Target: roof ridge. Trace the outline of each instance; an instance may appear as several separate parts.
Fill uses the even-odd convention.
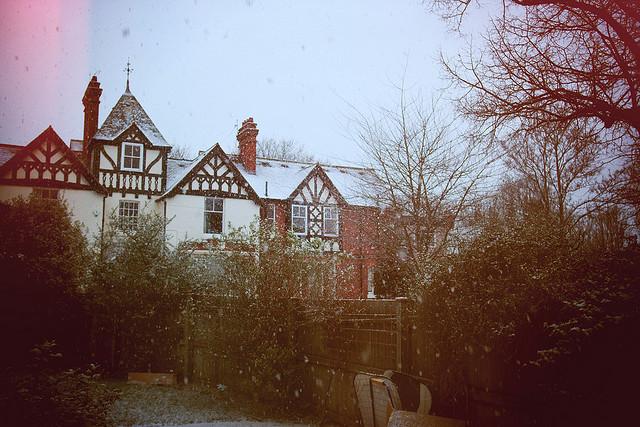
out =
[[[375,169],[361,166],[357,166],[334,164],[325,163],[317,161],[315,162],[310,162],[294,160],[289,160],[272,158],[264,157],[256,157],[256,161],[260,160],[275,161],[288,163],[292,163],[304,165],[311,166],[318,164],[323,167],[339,168],[357,170],[368,170],[372,171]]]

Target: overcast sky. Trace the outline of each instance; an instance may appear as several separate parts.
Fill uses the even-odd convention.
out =
[[[178,2],[138,1],[37,1],[3,0],[0,4],[0,143],[26,144],[51,124],[64,140],[82,137],[83,116],[82,95],[91,76],[96,73],[103,89],[99,114],[101,123],[125,89],[125,68],[128,57],[132,62],[131,89],[169,143],[203,150],[219,141],[228,152],[235,149],[236,123],[253,116],[260,130],[259,137],[294,139],[319,159],[335,161],[360,161],[360,153],[345,129],[353,107],[365,113],[379,106],[391,106],[397,102],[397,86],[404,76],[407,85],[427,96],[446,85],[438,60],[440,49],[454,55],[466,43],[417,0],[343,0],[303,1],[229,0]]]

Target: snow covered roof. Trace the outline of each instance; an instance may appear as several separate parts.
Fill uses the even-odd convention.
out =
[[[170,147],[170,145],[165,139],[132,93],[127,90],[117,102],[100,128],[94,136],[94,139],[111,141],[116,138],[135,123],[152,145],[157,146]]]
[[[0,166],[4,165],[7,161],[11,159],[17,152],[24,148],[23,146],[10,145],[6,144],[0,144]]]
[[[233,160],[235,164],[258,195],[263,198],[280,199],[287,199],[308,174],[314,169],[316,163],[278,160],[256,157],[256,174],[250,174],[239,160]],[[320,164],[336,188],[349,204],[361,206],[376,206],[365,194],[368,193],[363,190],[372,184],[374,175],[372,170],[368,169],[355,167]]]
[[[197,158],[192,160],[180,159],[175,159],[169,158],[167,161],[167,178],[166,193],[173,189],[175,185],[183,179],[202,158],[209,150],[201,153]]]
[[[313,163],[274,160],[257,157],[256,160],[256,173],[252,174],[248,172],[240,161],[234,160],[234,163],[258,195],[263,198],[282,199],[287,199],[299,184],[313,168]],[[266,185],[268,182],[268,190]]]
[[[321,165],[323,169],[334,185],[349,204],[361,206],[376,206],[371,197],[376,189],[374,172],[370,169],[342,166]]]

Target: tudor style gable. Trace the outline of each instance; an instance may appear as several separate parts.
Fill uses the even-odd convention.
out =
[[[25,147],[21,148],[13,157],[0,167],[0,183],[4,184],[37,187],[46,187],[80,189],[104,192],[104,190],[86,167],[63,141],[51,126],[50,126]]]
[[[329,238],[333,239],[339,237],[339,223],[340,207],[348,204],[318,163],[292,193],[289,197],[291,204],[291,221],[293,233],[303,236]]]
[[[111,193],[132,194],[143,194],[149,197],[162,194],[166,191],[167,158],[171,148],[136,98],[130,91],[127,84],[127,89],[115,105],[102,125],[95,133],[88,145],[90,168],[103,186]]]
[[[98,178],[100,183],[111,192],[131,193],[136,194],[159,195],[165,191],[166,187],[167,159],[170,147],[160,147],[154,146],[137,124],[133,123],[124,131],[112,140],[107,141],[95,140],[91,146],[93,172]]]
[[[179,194],[212,197],[243,199],[250,199],[261,205],[261,200],[237,168],[224,152],[220,146],[216,145],[196,159],[191,166],[186,168],[183,172],[176,176],[172,177],[172,182],[166,193],[162,195],[161,199]]]

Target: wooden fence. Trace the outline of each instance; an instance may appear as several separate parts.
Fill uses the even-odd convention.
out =
[[[429,333],[420,328],[413,313],[411,302],[404,298],[391,300],[341,300],[342,313],[338,319],[338,327],[329,334],[322,327],[307,328],[300,340],[305,361],[303,396],[305,402],[311,403],[322,416],[345,425],[359,425],[359,413],[353,386],[353,379],[358,372],[381,373],[388,369],[402,371],[433,387],[433,382],[429,375],[434,372],[435,352],[429,345]],[[496,368],[488,364],[474,368],[475,375],[466,386],[467,398],[453,407],[438,400],[438,389],[434,390],[434,409],[471,420],[473,425],[522,425],[522,412],[517,400],[493,391],[497,389]],[[182,373],[188,381],[204,383],[215,387],[218,383],[237,388],[251,389],[249,378],[243,377],[237,364],[220,353],[198,331],[223,327],[223,309],[215,309],[211,315],[201,319],[198,325],[185,335],[191,338],[182,342]]]

